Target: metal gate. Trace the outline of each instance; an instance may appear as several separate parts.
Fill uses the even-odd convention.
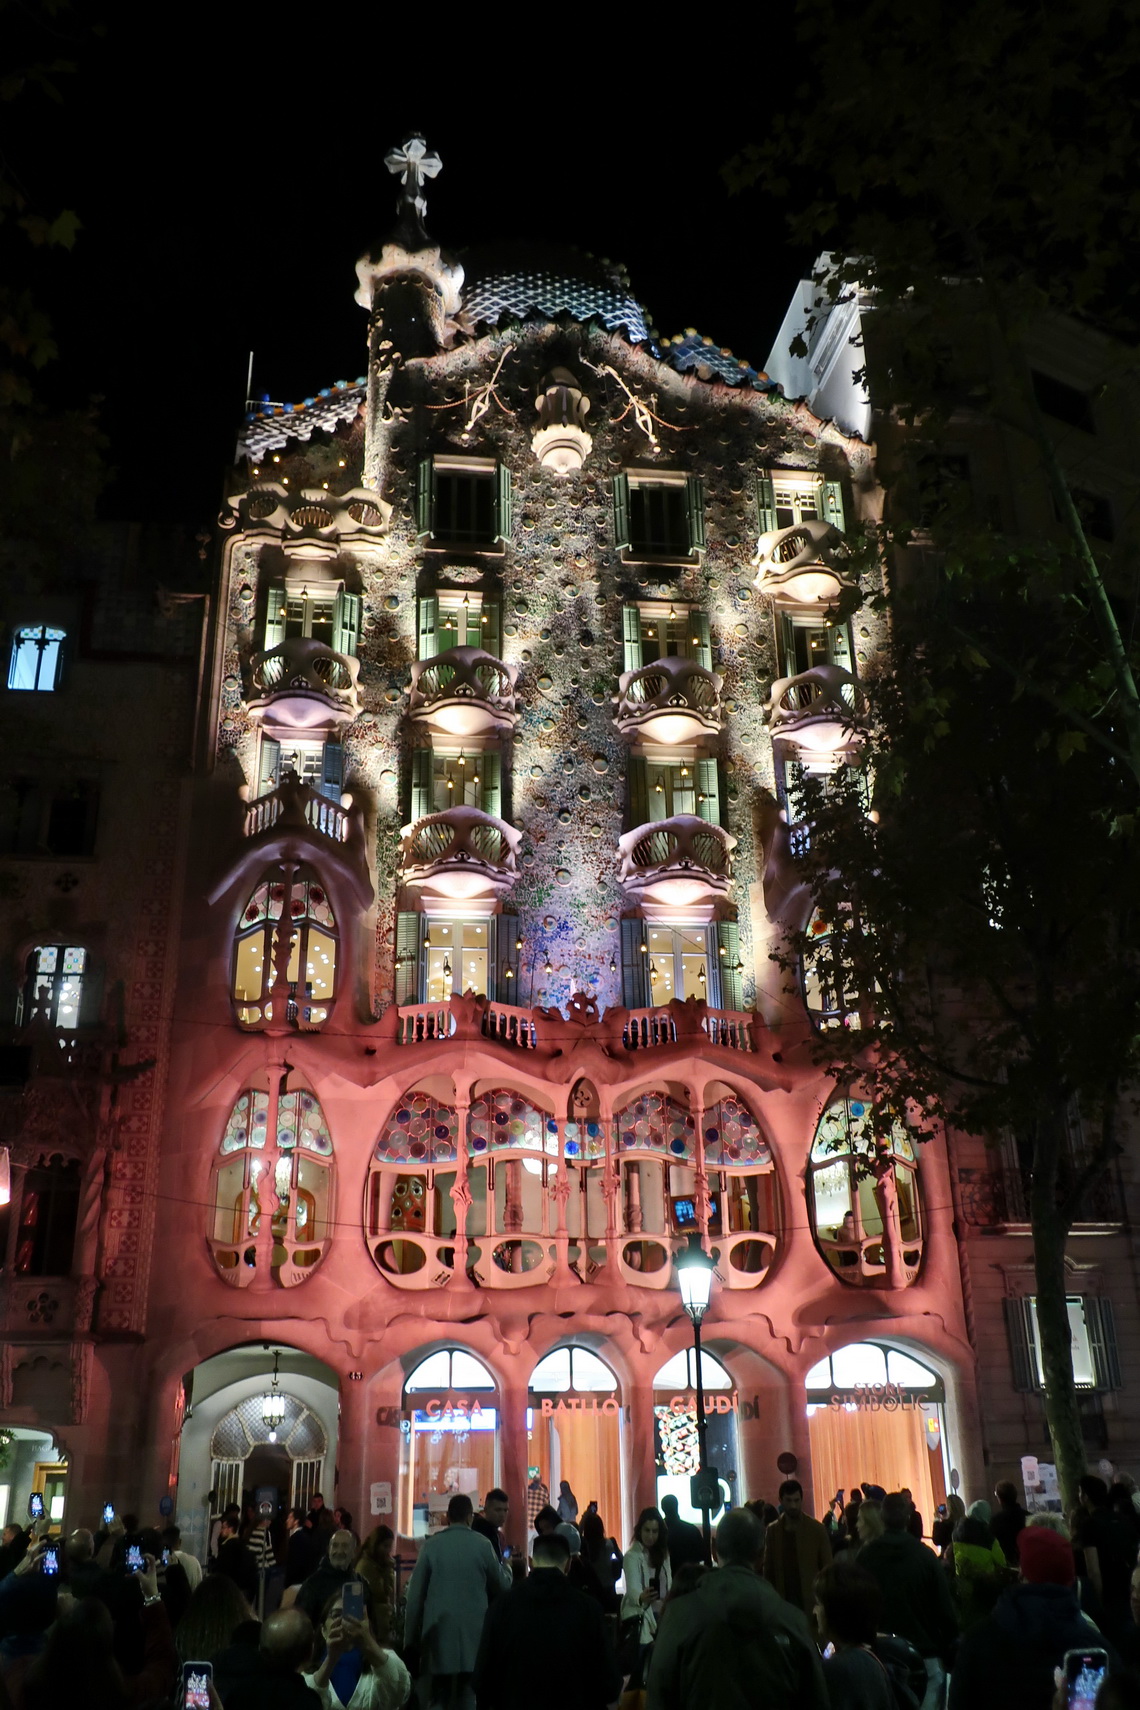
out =
[[[313,1495],[321,1489],[324,1462],[323,1457],[294,1460],[292,1464],[292,1478],[290,1502],[292,1508],[303,1516],[310,1508]]]

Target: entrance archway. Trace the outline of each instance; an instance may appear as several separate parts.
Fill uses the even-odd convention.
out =
[[[422,1538],[446,1525],[446,1510],[452,1494],[468,1494],[477,1507],[485,1491],[497,1485],[499,1476],[499,1397],[496,1379],[482,1361],[464,1349],[444,1346],[420,1359],[404,1379],[398,1507],[398,1527],[401,1537]]]
[[[577,1500],[579,1521],[594,1501],[609,1533],[615,1532],[624,1522],[620,1388],[617,1376],[595,1352],[578,1344],[554,1348],[540,1360],[531,1375],[528,1398],[528,1522],[547,1500],[557,1508],[561,1483],[565,1480]]]

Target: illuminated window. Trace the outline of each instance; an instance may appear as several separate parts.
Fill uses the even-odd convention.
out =
[[[1074,1380],[1078,1389],[1083,1391],[1119,1389],[1122,1383],[1112,1302],[1098,1296],[1069,1296],[1066,1301]],[[1040,1347],[1040,1335],[1035,1296],[1005,1299],[1005,1307],[1013,1364],[1014,1386],[1019,1391],[1044,1389],[1045,1383]]]
[[[422,950],[422,1003],[446,1002],[453,994],[471,990],[481,995],[487,994],[491,955],[492,921],[483,918],[469,921],[443,920],[425,920]]]
[[[14,633],[9,662],[8,687],[15,690],[52,691],[58,687],[62,660],[62,645],[67,636],[64,630],[43,625],[18,627]]]
[[[80,1193],[80,1166],[75,1160],[66,1161],[57,1155],[47,1164],[29,1170],[25,1176],[20,1203],[13,1271],[22,1276],[66,1276],[71,1272]]]
[[[781,611],[779,625],[780,658],[781,676],[793,676],[822,665],[835,665],[849,672],[853,672],[851,642],[849,625],[845,623],[829,623],[814,617],[803,618]]]
[[[265,1252],[263,1217],[268,1209],[270,1220],[269,1264],[275,1279],[286,1286],[304,1280],[322,1257],[331,1234],[332,1140],[319,1100],[307,1089],[275,1092],[251,1088],[243,1092],[234,1104],[221,1141],[214,1174],[210,1237],[215,1262],[226,1281],[242,1282],[241,1270],[257,1267],[259,1250]]]
[[[717,1007],[719,1000],[717,956],[715,948],[710,958],[710,930],[707,926],[675,927],[664,924],[646,924],[645,934],[648,950],[647,976],[650,989],[650,1005],[662,1005],[674,998],[700,998]]]
[[[236,937],[232,994],[239,1023],[254,1028],[273,1018],[273,989],[279,975],[280,935],[283,914],[289,922],[288,954],[284,974],[286,988],[286,1021],[300,1027],[317,1027],[327,1020],[335,997],[338,944],[337,928],[331,902],[322,884],[303,870],[295,870],[278,880],[266,879],[258,885],[241,916]]]
[[[17,1017],[18,1025],[26,1025],[37,1019],[46,1020],[51,1027],[69,1030],[79,1027],[85,973],[87,969],[87,951],[80,946],[42,945],[34,948],[28,957],[25,980]]]
[[[902,1264],[909,1282],[921,1262],[921,1218],[915,1149],[904,1123],[895,1119],[888,1136],[874,1134],[874,1109],[868,1101],[853,1097],[834,1101],[821,1116],[811,1150],[810,1169],[811,1204],[816,1235],[825,1256],[836,1271],[849,1282],[882,1281],[888,1269],[887,1243],[891,1240],[889,1205],[893,1194]]]
[[[355,656],[358,649],[362,609],[362,597],[334,584],[313,589],[272,586],[266,590],[265,651],[278,647],[283,641],[302,638],[316,641],[345,656]]]
[[[858,991],[854,988],[848,957],[844,954],[843,934],[850,921],[850,908],[841,911],[839,931],[817,909],[813,914],[807,928],[809,943],[801,958],[804,1001],[814,1026],[823,1029],[838,1027],[858,1028],[861,1024]]]

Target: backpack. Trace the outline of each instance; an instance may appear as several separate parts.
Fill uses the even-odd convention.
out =
[[[900,1635],[878,1633],[876,1637],[873,1653],[882,1665],[890,1683],[897,1710],[920,1710],[926,1694],[928,1679],[922,1655],[910,1641]]]

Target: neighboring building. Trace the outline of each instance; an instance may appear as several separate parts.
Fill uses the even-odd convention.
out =
[[[840,621],[848,523],[878,514],[870,447],[780,396],[763,375],[696,336],[658,342],[620,272],[571,250],[492,248],[449,261],[423,229],[423,178],[439,167],[416,141],[388,157],[404,186],[398,230],[357,268],[368,323],[367,374],[247,418],[220,523],[220,559],[204,648],[195,775],[185,794],[184,881],[162,897],[146,880],[159,775],[175,798],[187,705],[117,708],[140,760],[135,880],[115,894],[128,919],[159,906],[163,931],[149,930],[155,1047],[128,1011],[129,1063],[154,1050],[163,1108],[137,1116],[136,1224],[90,1170],[82,1267],[95,1286],[85,1413],[69,1391],[19,1405],[70,1456],[72,1516],[89,1519],[104,1498],[143,1508],[170,1490],[185,1532],[201,1546],[211,1510],[244,1489],[304,1504],[315,1490],[412,1538],[434,1525],[452,1490],[504,1485],[521,1542],[527,1492],[569,1483],[623,1537],[637,1509],[671,1487],[686,1502],[694,1449],[691,1337],[670,1262],[695,1230],[716,1255],[718,1279],[705,1329],[712,1457],[734,1498],[775,1494],[778,1456],[793,1452],[820,1509],[856,1477],[912,1486],[927,1521],[955,1471],[973,1493],[986,1479],[946,1152],[900,1134],[878,1186],[860,1177],[864,1106],[839,1096],[811,1060],[811,1020],[842,1020],[844,995],[782,976],[770,954],[802,906],[789,856],[800,769],[827,770],[858,748],[864,703],[858,676],[881,634],[870,612]],[[30,939],[95,951],[43,904]],[[47,1024],[69,1041],[85,1024],[58,999]],[[48,605],[13,615],[20,624],[57,622]],[[10,1353],[15,1391],[30,1360],[22,1342]]]
[[[967,1322],[978,1362],[978,1448],[992,1477],[1019,1476],[1021,1456],[1051,1462],[1037,1341],[1029,1196],[1030,1146],[1011,1134],[993,1151],[972,1135],[954,1134],[951,1172]],[[1025,340],[1032,386],[1118,613],[1131,629],[1135,604],[1135,558],[1140,521],[1134,451],[1140,424],[1128,352],[1093,326],[1055,315],[1043,317]],[[1119,1165],[1097,1184],[1068,1244],[1070,1322],[1089,1461],[1132,1469],[1140,1458],[1140,1421],[1129,1378],[1140,1355],[1140,1312],[1129,1207],[1135,1189],[1133,1148],[1127,1147]],[[996,356],[989,344],[985,316],[965,317],[947,338],[947,396],[953,399],[936,458],[925,466],[935,503],[950,493],[977,521],[1015,538],[1062,541],[1063,535],[1038,452],[1027,435],[987,413],[982,405]],[[884,404],[886,332],[872,292],[854,289],[832,307],[825,289],[831,258],[823,254],[796,293],[766,366],[772,380],[822,416],[874,442],[879,468],[896,464],[908,427]],[[1078,1112],[1071,1120],[1069,1168],[1079,1168],[1088,1154]],[[921,555],[927,544],[920,532],[898,556],[895,573],[906,576],[908,555]],[[792,355],[789,346],[801,339],[807,354]]]

